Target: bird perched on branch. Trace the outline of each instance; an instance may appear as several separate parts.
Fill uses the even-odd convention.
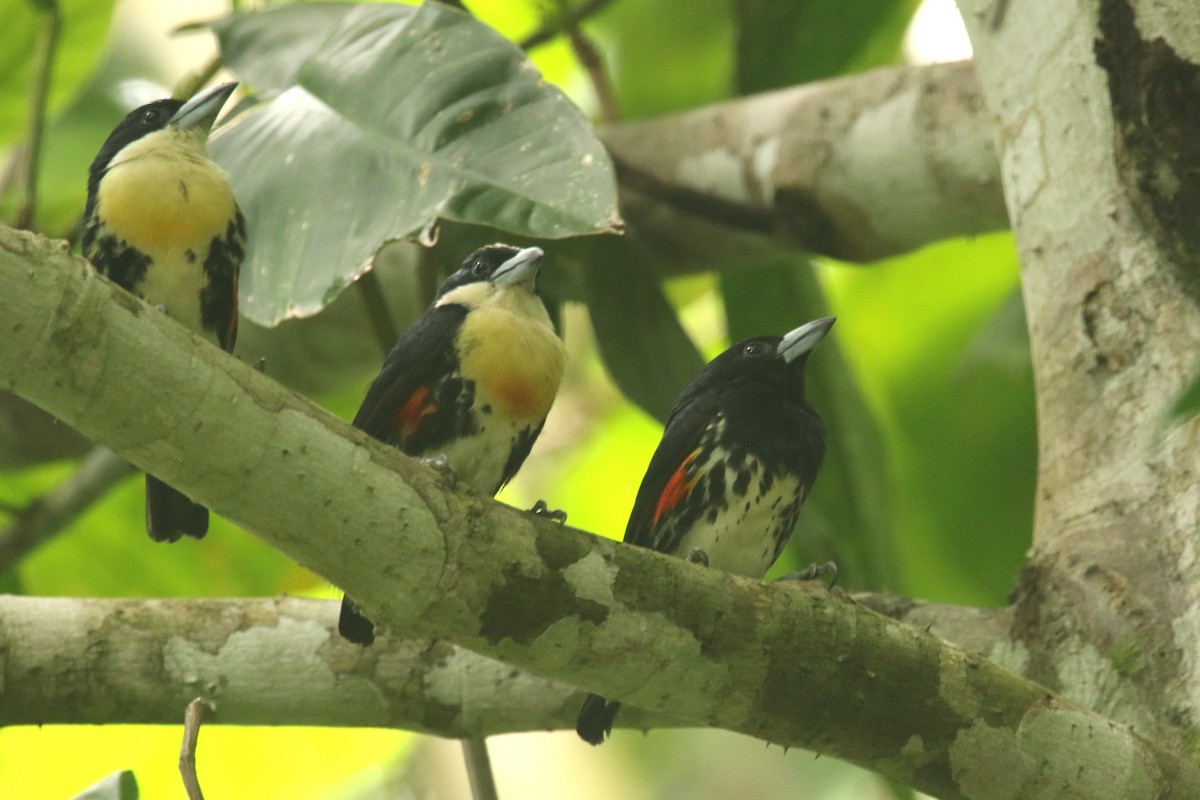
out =
[[[805,397],[804,372],[810,355],[836,321],[830,316],[810,322],[780,337],[758,337],[739,342],[714,359],[679,396],[639,489],[624,536],[624,542],[678,556],[739,575],[761,578],[775,561],[793,532],[801,506],[814,483],[825,452],[824,425]],[[587,696],[577,719],[577,732],[587,743],[600,744],[609,733],[621,704],[594,694]],[[832,569],[831,564],[809,568],[807,578]]]
[[[237,330],[237,284],[245,247],[245,223],[225,173],[207,156],[208,133],[236,84],[224,83],[185,101],[164,98],[131,111],[108,137],[90,167],[82,239],[83,254],[101,274],[231,353]],[[148,532],[152,540],[174,542],[185,534],[200,539],[208,530],[208,510],[149,474],[146,480],[146,515]]]
[[[445,463],[460,481],[491,497],[517,473],[541,431],[560,384],[566,360],[565,349],[536,290],[542,251],[537,247],[519,249],[499,244],[476,249],[440,287],[432,307],[401,335],[367,393],[352,425],[409,455]],[[351,642],[368,646],[374,639],[374,626],[349,599],[344,597],[339,622],[339,633]]]

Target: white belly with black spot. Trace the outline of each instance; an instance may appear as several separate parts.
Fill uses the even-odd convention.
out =
[[[782,534],[789,535],[800,500],[800,481],[796,476],[778,475],[764,492],[761,469],[755,469],[748,490],[741,496],[730,495],[730,507],[718,511],[713,520],[706,514],[696,521],[680,540],[679,555],[685,557],[694,549],[701,549],[707,554],[709,566],[734,574],[761,579],[777,556],[777,533],[782,524],[789,529]],[[726,469],[726,487],[733,486],[737,476],[734,470]]]
[[[494,494],[504,475],[504,471],[511,453],[522,432],[529,427],[528,423],[513,423],[493,413],[489,414],[479,413],[479,430],[471,436],[458,438],[439,449],[438,453],[425,453],[424,458],[444,454],[457,479],[482,494],[489,495]]]
[[[160,306],[171,317],[188,328],[205,335],[215,343],[217,339],[215,332],[202,330],[201,307],[201,291],[207,286],[207,279],[202,266],[202,259],[207,256],[207,246],[190,261],[183,248],[143,251],[154,260],[155,267],[148,270],[145,279],[135,288],[135,292],[151,305]]]
[[[112,161],[97,193],[97,212],[104,225],[103,233],[149,257],[154,262],[142,281],[129,289],[152,305],[161,306],[174,320],[201,333],[201,291],[208,281],[203,267],[214,239],[224,239],[237,215],[236,203],[226,174],[206,156],[203,137],[166,129],[148,135],[124,147]],[[209,332],[210,339],[217,341],[215,333]]]

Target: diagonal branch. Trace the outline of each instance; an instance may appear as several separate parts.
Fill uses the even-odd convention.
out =
[[[16,225],[20,228],[32,228],[36,219],[39,170],[42,154],[47,108],[47,103],[62,23],[62,14],[56,0],[33,4],[39,6],[43,16],[38,36],[31,87],[30,115],[28,137],[25,147],[22,182],[22,200],[17,216]]]
[[[561,12],[545,23],[539,28],[518,43],[522,49],[527,51],[540,46],[550,41],[567,29],[577,27],[581,22],[599,12],[609,5],[614,0],[587,0],[579,5]]]
[[[438,473],[361,434],[103,280],[86,263],[40,237],[0,228],[0,314],[7,332],[0,340],[0,382],[191,495],[355,595],[373,618],[408,636],[439,638],[539,675],[577,685],[652,710],[843,758],[943,798],[1069,795],[1112,797],[1116,761],[1124,784],[1182,796],[1200,796],[1200,772],[1193,763],[989,661],[818,587],[773,585],[737,578],[547,522],[445,485]],[[984,770],[996,762],[1006,765],[1006,782],[998,786]]]
[[[759,247],[796,248],[853,261],[868,261],[894,255],[946,238],[1006,229],[1008,225],[992,126],[970,62],[932,66],[885,69],[727,101],[703,108],[603,129],[600,134],[618,167],[623,214],[632,232],[682,256],[680,269],[696,269],[728,261],[744,261],[746,241],[729,241],[730,231],[745,233]]]
[[[93,449],[82,461],[76,471],[66,480],[19,512],[8,526],[0,531],[0,573],[10,570],[25,556],[58,533],[81,513],[106,495],[122,480],[134,471],[128,462],[103,447]]]

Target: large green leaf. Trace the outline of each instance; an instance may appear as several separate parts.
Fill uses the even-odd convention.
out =
[[[614,380],[626,396],[660,421],[665,421],[678,395],[703,367],[704,360],[680,324],[674,309],[664,294],[652,267],[641,258],[636,248],[627,240],[606,237],[590,240],[588,249],[591,256],[584,278],[584,294],[602,358]]]
[[[392,5],[348,5],[316,9],[289,7],[236,16],[216,26],[226,60],[249,80],[297,81],[269,102],[241,114],[211,142],[214,156],[228,170],[249,225],[250,241],[243,272],[242,311],[248,318],[265,325],[318,312],[357,276],[384,242],[431,230],[439,218],[488,225],[519,235],[550,238],[617,230],[616,192],[611,163],[582,114],[558,89],[548,86],[516,47],[467,15],[436,2],[416,8]],[[319,30],[333,30],[313,47]]]
[[[796,569],[813,560],[836,560],[846,585],[894,589],[894,561],[891,545],[888,473],[882,435],[839,345],[836,324],[828,340],[821,345],[806,369],[806,392],[826,423],[828,450],[816,488],[803,509],[798,534],[788,549],[794,556],[784,569]],[[756,269],[728,272],[721,279],[730,336],[732,341],[763,334],[780,335],[807,321],[828,314],[825,298],[809,264],[783,264]]]
[[[257,91],[284,90],[298,83],[302,66],[331,38],[331,33],[359,12],[354,4],[334,3],[301,3],[284,7],[269,8],[256,12],[238,13],[207,23],[218,37],[222,61],[237,73],[238,77]],[[402,5],[393,9],[397,19],[410,18],[418,10],[414,7]]]

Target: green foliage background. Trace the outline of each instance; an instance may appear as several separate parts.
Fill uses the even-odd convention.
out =
[[[684,376],[730,341],[752,333],[778,332],[829,310],[840,317],[832,341],[814,360],[813,393],[834,434],[830,459],[782,570],[825,556],[840,561],[843,585],[971,604],[1002,605],[1029,541],[1036,453],[1032,383],[1013,243],[1006,233],[945,243],[875,265],[846,265],[819,258],[743,267],[730,276],[698,275],[659,283],[647,266],[625,261],[621,242],[571,243],[572,258],[587,263],[583,276],[558,291],[572,362],[567,384],[534,457],[502,499],[522,506],[541,496],[570,512],[572,525],[619,538],[645,463],[658,440],[660,424],[626,395],[659,412],[678,375],[639,354],[656,351]],[[649,117],[734,96],[898,62],[900,38],[916,4],[910,0],[617,0],[583,26],[605,56],[620,108],[627,118]],[[155,548],[143,535],[141,476],[128,480],[67,530],[1,577],[6,590],[38,595],[195,597],[294,594],[334,597],[332,588],[218,517],[204,543]],[[123,110],[112,91],[119,81],[136,76],[168,84],[202,64],[172,62],[173,40],[107,27],[112,3],[65,2],[62,48],[56,68],[37,225],[52,236],[69,231],[82,208],[86,165]],[[877,779],[825,759],[767,751],[716,732],[674,732],[619,736],[600,750],[555,743],[582,775],[617,771],[631,797],[888,797]],[[392,796],[379,789],[412,749],[413,737],[401,732],[209,727],[201,734],[200,777],[210,797],[301,798]],[[144,797],[183,797],[176,770],[178,728],[115,727],[0,730],[0,797],[68,797],[117,769],[135,769]],[[32,37],[38,14],[32,2],[6,0],[0,55],[0,147],[12,147],[23,138]],[[346,376],[313,357],[309,394],[344,419],[351,418],[374,369]],[[530,53],[541,72],[589,112],[596,106],[590,84],[562,37]],[[0,508],[19,510],[70,473],[73,465],[58,461],[0,475]],[[531,1],[478,0],[467,3],[476,15],[516,41],[537,27],[547,6]],[[624,326],[605,323],[604,298],[631,279],[647,287],[647,310]],[[343,299],[310,323],[363,314],[360,306]],[[586,782],[569,778],[545,796],[588,796]],[[277,335],[300,338],[309,324],[287,322]],[[402,321],[422,305],[407,297],[395,304]],[[580,299],[594,306],[598,343]],[[10,218],[15,200],[0,195],[0,213]],[[548,273],[554,270],[555,246],[549,243]]]

